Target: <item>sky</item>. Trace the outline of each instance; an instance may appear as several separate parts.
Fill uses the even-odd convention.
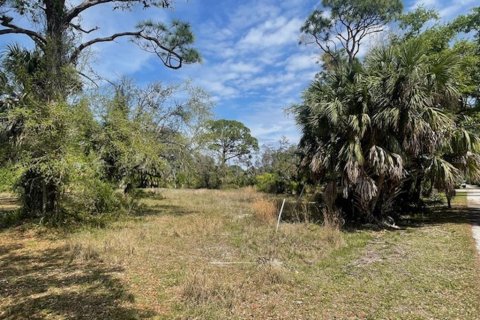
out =
[[[273,144],[283,136],[293,143],[298,141],[300,134],[293,118],[286,110],[290,105],[301,102],[302,93],[320,69],[317,62],[320,52],[318,48],[299,44],[301,26],[311,11],[320,6],[319,0],[176,0],[172,9],[140,8],[129,11],[113,11],[110,5],[101,5],[85,11],[80,20],[85,29],[98,26],[99,30],[83,39],[124,31],[133,30],[138,21],[147,20],[167,22],[175,18],[190,23],[196,39],[195,45],[202,57],[202,63],[185,66],[177,71],[165,68],[156,56],[143,51],[127,40],[120,40],[110,43],[103,43],[92,47],[89,58],[95,72],[111,81],[127,76],[141,85],[159,81],[169,84],[177,83],[187,80],[209,92],[215,104],[214,111],[216,118],[233,119],[243,122],[259,140],[261,144]],[[420,5],[438,10],[443,21],[447,21],[460,14],[466,13],[479,4],[476,0],[411,0],[403,2],[406,12]],[[9,36],[0,38],[0,48],[14,40],[28,45],[28,40]],[[374,45],[382,39],[371,39],[364,48]]]

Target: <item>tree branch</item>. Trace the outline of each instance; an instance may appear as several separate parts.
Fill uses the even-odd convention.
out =
[[[77,61],[80,53],[85,49],[94,44],[102,42],[109,42],[113,41],[117,38],[122,37],[138,37],[141,35],[141,31],[137,31],[133,32],[127,32],[117,33],[107,37],[96,38],[81,44],[74,50],[70,58],[70,61],[75,64]]]
[[[84,73],[80,71],[77,71],[77,73],[91,82],[98,88],[99,86],[93,79]]]
[[[88,34],[99,29],[99,27],[97,26],[93,28],[88,30],[84,29],[79,25],[78,24],[70,23],[70,26],[74,28],[75,30]]]
[[[69,23],[76,17],[81,13],[89,8],[102,4],[109,3],[123,3],[127,5],[139,4],[143,4],[145,8],[151,6],[149,5],[154,5],[160,7],[166,8],[170,6],[171,0],[158,0],[157,3],[149,3],[145,0],[86,0],[74,7],[67,12],[65,18],[65,23]]]
[[[166,47],[162,44],[158,38],[150,36],[144,33],[144,30],[138,30],[140,31],[123,32],[114,34],[110,36],[106,37],[96,38],[86,42],[78,46],[73,52],[70,58],[70,63],[76,64],[76,63],[81,52],[85,49],[97,43],[114,41],[116,39],[122,37],[132,37],[138,39],[142,39],[150,42],[154,44],[153,52],[162,60],[163,64],[169,68],[173,69],[177,69],[181,68],[183,62],[183,58],[178,54],[174,51],[175,47],[170,48]],[[147,48],[139,46],[148,52]],[[164,51],[160,53],[157,48]]]
[[[4,16],[0,16],[0,25],[1,25],[8,28],[0,30],[0,35],[11,34],[24,34],[28,36],[38,45],[42,48],[44,48],[46,41],[41,35],[34,31],[22,28],[15,25],[10,22],[14,19],[13,18],[3,15]]]

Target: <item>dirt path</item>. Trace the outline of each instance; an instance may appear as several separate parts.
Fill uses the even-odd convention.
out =
[[[480,189],[474,188],[466,188],[458,192],[463,192],[467,194],[467,203],[468,207],[472,209],[471,219],[472,225],[472,230],[473,236],[475,240],[477,249],[480,254]]]

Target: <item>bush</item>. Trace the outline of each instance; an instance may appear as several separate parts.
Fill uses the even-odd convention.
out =
[[[263,173],[265,174],[257,175],[256,178],[256,186],[258,190],[262,192],[273,193],[277,193],[278,191],[278,185],[279,177],[277,174],[271,173]]]
[[[67,214],[75,216],[82,215],[98,215],[110,213],[120,213],[123,208],[131,208],[130,200],[136,197],[131,196],[125,197],[122,192],[117,192],[114,185],[102,179],[101,170],[101,164],[94,158],[81,157],[73,159],[71,164],[70,179],[65,186],[66,191],[64,196],[65,204],[64,209]]]
[[[12,166],[7,166],[3,167],[0,167],[0,192],[10,192],[12,191],[14,186],[20,175],[20,171],[14,167]]]
[[[276,173],[264,173],[256,176],[256,184],[257,190],[262,192],[279,194],[282,193],[288,193],[293,194],[299,191],[300,184],[298,182],[291,180]]]
[[[277,215],[277,207],[274,202],[264,198],[258,198],[252,203],[252,207],[255,218],[260,221],[264,223],[274,223],[276,219]]]

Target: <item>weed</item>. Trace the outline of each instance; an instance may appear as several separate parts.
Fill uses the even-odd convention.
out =
[[[254,214],[255,218],[259,221],[263,223],[269,224],[273,224],[275,222],[277,215],[277,208],[274,202],[268,199],[261,197],[263,198],[258,198],[252,203],[252,207]]]
[[[181,295],[185,302],[196,305],[215,304],[230,309],[233,305],[234,292],[233,288],[213,277],[204,271],[196,271],[186,276]]]

